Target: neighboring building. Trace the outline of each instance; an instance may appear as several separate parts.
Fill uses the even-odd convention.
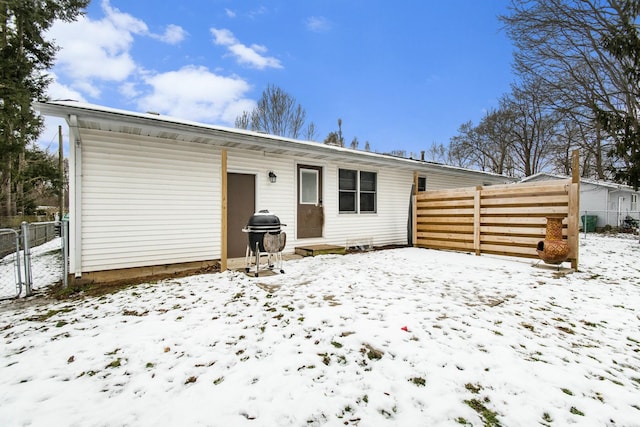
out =
[[[345,245],[347,241],[367,240],[378,246],[407,243],[410,198],[414,179],[428,189],[453,188],[514,182],[511,178],[492,174],[258,133],[244,130],[208,125],[146,113],[137,113],[70,101],[35,104],[42,114],[63,117],[69,123],[70,157],[70,272],[77,278],[105,281],[128,276],[157,274],[204,267],[223,258],[244,257],[248,237],[241,231],[254,211],[266,209],[280,218],[288,237],[285,252],[293,252],[296,246],[319,244]],[[226,235],[227,246],[222,247]]]
[[[593,217],[598,217],[595,224],[596,228],[602,228],[608,225],[612,227],[616,227],[621,226],[624,219],[628,216],[636,220],[640,218],[639,206],[640,192],[629,186],[606,181],[601,181],[589,179],[580,179],[580,217],[586,216]],[[522,182],[528,182],[559,179],[567,178],[566,177],[544,173],[540,173],[523,179]]]

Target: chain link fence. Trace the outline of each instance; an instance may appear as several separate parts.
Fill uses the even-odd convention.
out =
[[[590,232],[605,231],[609,230],[627,233],[638,233],[640,224],[640,211],[587,210],[580,212],[580,227],[582,232]]]
[[[54,221],[50,222],[30,223],[23,223],[19,230],[9,229],[0,229],[0,299],[8,299],[31,295],[36,291],[61,282],[66,288],[68,272],[68,254],[66,242],[68,241],[68,229],[66,221]]]

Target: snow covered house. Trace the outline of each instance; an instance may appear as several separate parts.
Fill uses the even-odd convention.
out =
[[[588,179],[580,179],[580,217],[583,223],[589,216],[595,220],[591,222],[596,228],[602,228],[608,225],[612,227],[620,227],[627,215],[636,220],[640,218],[639,207],[638,203],[640,192],[633,189],[633,187],[612,182]],[[563,179],[567,177],[545,173],[539,173],[522,179],[522,182],[531,182],[549,180]]]
[[[499,184],[513,181],[508,177],[414,160],[182,120],[149,113],[138,113],[71,101],[36,103],[36,108],[44,115],[63,117],[69,125],[70,167],[70,276],[101,282],[131,277],[155,275],[205,268],[220,262],[224,267],[227,259],[245,256],[247,237],[241,230],[254,212],[266,209],[280,218],[288,237],[285,252],[292,253],[297,246],[321,244],[344,245],[350,240],[366,239],[376,246],[407,243],[410,197],[414,180],[425,189],[437,189]]]

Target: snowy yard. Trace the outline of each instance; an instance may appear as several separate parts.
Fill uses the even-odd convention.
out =
[[[589,236],[580,241],[580,272],[565,275],[550,268],[532,268],[532,260],[463,254],[410,248],[341,256],[325,256],[285,262],[286,274],[255,278],[236,272],[208,274],[135,286],[113,294],[55,302],[17,300],[0,303],[0,426],[73,426],[447,426],[451,425],[496,426],[640,426],[640,247],[637,238]]]

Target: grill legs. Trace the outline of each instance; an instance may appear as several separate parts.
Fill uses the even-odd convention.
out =
[[[260,266],[260,256],[267,256],[267,264],[262,266],[265,269],[273,270],[274,269],[279,270],[280,273],[284,273],[282,266],[282,252],[271,253],[265,252],[260,252],[258,242],[256,242],[255,248],[252,249],[248,243],[245,256],[245,272],[248,273],[252,270],[252,263],[255,267],[254,274],[255,277],[259,277]]]

